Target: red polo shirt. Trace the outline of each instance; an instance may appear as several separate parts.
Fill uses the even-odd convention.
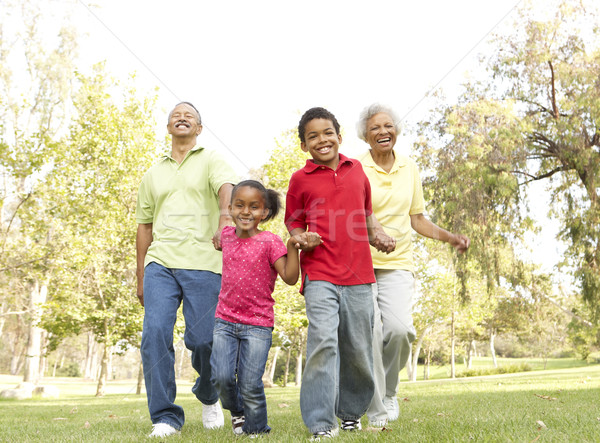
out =
[[[289,231],[299,228],[318,233],[322,237],[323,243],[310,252],[302,252],[300,256],[303,284],[307,274],[311,281],[325,281],[339,285],[350,285],[369,284],[375,282],[366,224],[366,219],[372,212],[370,184],[359,161],[340,155],[340,161],[335,171],[326,166],[316,164],[311,160],[307,160],[305,167],[295,172],[290,179],[286,200],[285,222]]]

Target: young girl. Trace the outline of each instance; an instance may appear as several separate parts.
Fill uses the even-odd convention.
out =
[[[298,249],[309,241],[321,242],[318,234],[312,232],[303,237],[290,238],[286,247],[280,237],[268,231],[260,231],[257,225],[276,216],[281,206],[278,193],[253,180],[246,180],[236,185],[233,190],[229,211],[236,225],[223,228],[221,235],[221,246],[223,253],[222,285],[217,307],[211,360],[213,376],[223,407],[231,412],[233,431],[236,435],[268,433],[266,401],[262,379],[272,339],[274,316],[272,295],[278,273],[287,285],[295,285],[299,276],[299,266]]]

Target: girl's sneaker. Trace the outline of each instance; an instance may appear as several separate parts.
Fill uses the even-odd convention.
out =
[[[244,433],[243,432],[242,428],[245,422],[245,417],[243,416],[232,416],[231,418],[233,430],[234,435],[241,435]]]

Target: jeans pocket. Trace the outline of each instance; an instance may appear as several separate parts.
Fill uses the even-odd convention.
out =
[[[272,332],[273,328],[269,327],[255,326],[253,326],[248,329],[248,334],[254,338],[260,339],[263,340],[270,340],[272,336]]]

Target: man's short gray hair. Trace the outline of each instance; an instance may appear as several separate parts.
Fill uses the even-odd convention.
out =
[[[378,103],[373,103],[362,110],[360,114],[359,119],[356,125],[357,133],[358,137],[364,141],[366,141],[367,125],[368,120],[377,114],[384,113],[390,116],[393,121],[397,134],[399,134],[401,130],[400,118],[391,107]]]
[[[173,112],[177,106],[182,105],[182,104],[190,106],[195,111],[198,123],[198,124],[202,125],[200,114],[196,107],[190,102],[186,101],[182,101],[182,102],[177,103],[169,113],[168,118],[168,122],[169,122],[173,113]]]

